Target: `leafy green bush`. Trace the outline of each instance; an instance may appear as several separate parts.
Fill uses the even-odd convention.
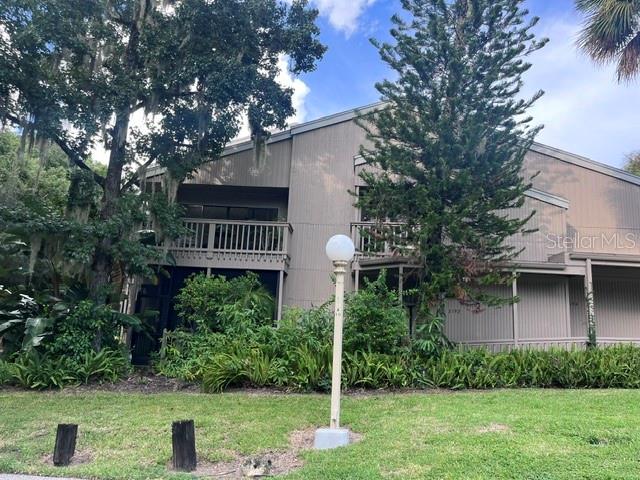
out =
[[[97,305],[89,300],[83,300],[69,308],[65,311],[66,315],[62,321],[57,321],[53,326],[50,336],[43,345],[46,353],[53,357],[64,356],[80,363],[95,351],[104,349],[111,350],[118,349],[120,344],[119,335],[121,327],[140,327],[140,321],[135,317],[123,314],[106,305]],[[96,348],[98,343],[100,348]]]
[[[533,387],[546,388],[640,388],[640,348],[633,346],[616,346],[581,350],[569,350],[553,349],[548,351],[532,350],[516,350],[511,352],[491,353],[483,349],[475,349],[464,351],[449,350],[419,365],[419,382],[425,386],[457,389],[468,388],[484,389],[491,388]]]
[[[203,370],[216,355],[232,350],[233,341],[228,337],[219,333],[193,334],[189,332],[175,331],[166,333],[162,341],[163,345],[158,358],[153,364],[155,372],[161,375],[177,378],[188,381],[198,381],[202,379]]]
[[[368,351],[387,354],[392,354],[397,352],[408,343],[408,319],[407,314],[399,299],[398,294],[387,285],[386,278],[386,271],[382,270],[376,281],[365,280],[364,287],[357,292],[347,296],[345,306],[344,349],[347,352]]]
[[[445,350],[438,356],[425,360],[409,353],[390,355],[365,351],[344,354],[342,382],[344,388],[416,388],[481,389],[531,387],[542,388],[640,388],[640,348],[632,346],[618,346],[595,349],[566,351],[557,349],[546,351],[526,350],[498,353],[492,353],[484,349],[458,350]],[[318,351],[302,346],[280,356],[268,355],[260,346],[240,350],[215,356],[203,369],[203,385],[206,391],[217,392],[229,386],[261,386],[282,387],[298,391],[325,390],[330,386],[331,360],[331,347]]]
[[[0,360],[0,386],[10,384],[13,379],[15,368],[13,364],[4,360]]]
[[[271,324],[273,320],[275,305],[274,299],[262,285],[257,275],[250,271],[245,275],[228,280],[223,276],[207,276],[203,274],[198,274],[189,278],[176,297],[176,311],[186,324],[194,330],[217,332],[240,332],[260,325]]]
[[[13,363],[5,362],[9,367],[9,375],[5,382],[32,389],[61,388],[65,386],[93,382],[114,382],[121,378],[129,372],[130,365],[125,353],[119,350],[110,350],[106,349],[99,352],[86,352],[79,361],[62,356],[42,355],[35,351],[19,355]]]

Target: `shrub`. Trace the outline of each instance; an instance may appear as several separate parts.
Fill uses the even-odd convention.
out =
[[[519,350],[493,354],[484,349],[473,349],[465,351],[450,350],[419,365],[420,382],[426,386],[459,389],[464,388],[486,389],[491,388],[531,387],[546,388],[640,388],[640,348],[633,346],[616,346],[582,350],[569,350],[553,349],[548,351],[530,350]]]
[[[80,364],[97,349],[98,344],[101,349],[114,350],[119,348],[120,343],[119,339],[120,327],[125,326],[138,326],[139,322],[136,318],[120,313],[109,306],[96,304],[89,300],[84,300],[66,310],[67,315],[61,320],[56,322],[48,339],[43,345],[46,353],[53,357],[63,356]]]
[[[227,336],[217,333],[203,333],[193,334],[189,332],[176,331],[174,332],[166,332],[162,341],[163,345],[160,352],[159,358],[153,365],[156,373],[170,377],[178,378],[188,381],[202,381],[203,370],[217,354],[224,353],[232,350],[232,340]]]
[[[389,288],[386,281],[386,272],[383,270],[375,281],[365,280],[364,288],[347,296],[345,308],[344,345],[345,352],[368,351],[387,354],[397,353],[403,345],[408,343],[408,318],[406,312],[399,299],[397,293]]]
[[[130,368],[128,359],[121,350],[103,350],[99,352],[86,352],[79,361],[60,356],[54,356],[46,354],[40,354],[35,351],[19,355],[12,364],[10,363],[10,379],[5,383],[11,383],[26,388],[34,389],[61,388],[68,385],[87,383],[92,381],[103,382],[115,382],[127,373]]]
[[[427,360],[409,353],[390,355],[365,351],[344,354],[342,382],[343,388],[416,388],[481,389],[526,387],[551,388],[640,388],[640,348],[631,346],[619,346],[585,350],[552,350],[546,351],[526,350],[498,353],[491,353],[485,349],[447,350]],[[304,344],[281,356],[265,353],[266,346],[241,349],[216,356],[204,368],[204,387],[206,391],[217,392],[229,386],[261,386],[283,387],[297,391],[326,390],[330,387],[331,361],[331,346],[315,351]]]
[[[0,386],[9,384],[12,382],[15,368],[13,364],[3,360],[0,360]]]
[[[240,332],[260,325],[271,324],[273,320],[275,305],[274,299],[262,285],[258,277],[255,273],[250,272],[245,275],[228,280],[223,276],[207,276],[203,274],[198,274],[189,278],[176,297],[176,311],[186,324],[194,330],[217,332]]]

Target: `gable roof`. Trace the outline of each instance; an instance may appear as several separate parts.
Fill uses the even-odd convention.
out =
[[[299,134],[349,121],[364,113],[368,113],[384,106],[386,102],[380,101],[357,108],[347,110],[295,125],[288,129],[273,133],[267,141],[267,145],[289,139]],[[640,186],[640,177],[615,167],[595,161],[591,159],[556,148],[535,142],[529,150],[594,171]],[[237,140],[227,145],[223,152],[222,157],[252,149],[253,145],[252,140],[246,138]],[[165,170],[160,167],[152,167],[147,170],[147,178],[162,174]]]

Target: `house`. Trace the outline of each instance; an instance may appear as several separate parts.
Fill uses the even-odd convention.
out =
[[[355,122],[356,111],[347,111],[295,126],[270,137],[266,161],[255,162],[252,142],[240,142],[228,147],[220,160],[203,166],[179,188],[177,199],[187,210],[185,222],[191,233],[170,246],[176,266],[165,266],[173,274],[156,286],[149,284],[138,287],[136,308],[161,310],[159,329],[174,328],[177,321],[171,300],[188,276],[197,271],[234,276],[255,270],[277,299],[279,317],[284,306],[310,307],[324,303],[332,294],[331,265],[324,253],[325,241],[337,232],[353,236],[358,252],[347,277],[347,290],[357,290],[364,277],[375,276],[383,267],[401,292],[411,284],[412,259],[394,255],[390,249],[373,248],[362,233],[371,227],[354,205],[353,193],[364,186],[358,174],[365,166],[358,152],[366,134]],[[495,292],[503,296],[518,295],[519,303],[475,312],[453,301],[449,303],[446,330],[451,340],[472,345],[485,345],[495,350],[524,346],[538,347],[584,345],[586,341],[589,308],[594,309],[598,344],[640,340],[640,178],[618,169],[537,143],[527,155],[523,175],[530,176],[539,171],[519,215],[537,212],[528,225],[538,232],[511,239],[515,245],[525,247],[518,260],[519,278],[512,286],[497,288]],[[147,173],[147,182],[161,182],[163,170],[155,168]],[[410,298],[405,300],[408,309],[412,309]],[[373,105],[359,110],[367,112]]]

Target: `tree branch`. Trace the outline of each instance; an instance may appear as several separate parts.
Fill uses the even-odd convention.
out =
[[[96,183],[102,187],[104,187],[105,178],[93,171],[79,155],[61,138],[58,135],[50,134],[48,136],[69,158],[75,165],[82,169],[90,172],[93,174],[93,178]],[[17,125],[21,125],[20,119],[14,115],[6,113],[4,117]]]
[[[150,159],[143,163],[140,167],[126,183],[122,186],[121,191],[124,191],[134,185],[138,185],[139,187],[139,180],[140,180],[139,176],[140,172],[150,165],[153,161],[153,159]]]

